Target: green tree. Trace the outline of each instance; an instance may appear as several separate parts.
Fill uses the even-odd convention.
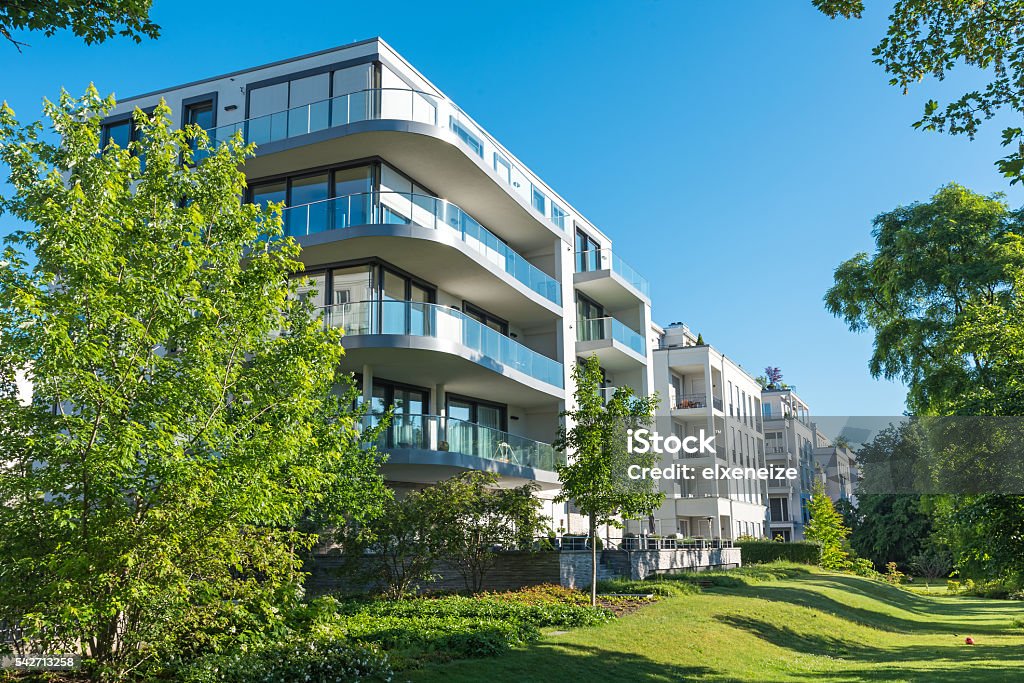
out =
[[[850,566],[851,560],[845,546],[849,530],[844,524],[842,516],[836,510],[831,499],[826,493],[824,485],[820,480],[816,480],[812,489],[812,495],[808,503],[808,508],[810,519],[805,528],[805,535],[807,539],[820,544],[820,566],[826,569],[843,570]]]
[[[895,562],[903,569],[910,569],[913,556],[920,555],[928,545],[933,531],[932,517],[922,506],[922,496],[903,494],[867,494],[859,496],[858,523],[850,535],[850,545],[858,555],[870,559],[877,569],[881,570],[889,562]]]
[[[343,353],[339,331],[325,328],[310,306],[296,298],[299,246],[282,236],[280,205],[267,210],[238,201],[246,185],[240,166],[252,151],[237,137],[211,151],[201,129],[171,130],[168,107],[162,103],[151,116],[134,113],[140,136],[126,149],[100,146],[100,120],[115,103],[90,88],[81,100],[63,94],[58,104],[45,102],[49,133],[38,123],[22,127],[6,104],[0,110],[0,158],[9,168],[13,193],[0,206],[29,226],[6,240],[0,272],[0,520],[0,621],[21,623],[44,651],[81,651],[116,678],[142,664],[212,645],[217,638],[256,638],[280,625],[281,608],[300,595],[300,553],[315,537],[292,530],[305,515],[360,520],[386,497],[377,453],[363,448],[358,416],[350,410],[356,393],[337,369]],[[27,370],[35,399],[28,407],[13,399],[14,375]],[[192,145],[210,153],[193,166]]]
[[[628,387],[619,387],[605,404],[600,391],[602,376],[598,358],[591,356],[574,366],[572,374],[575,390],[576,409],[564,412],[563,417],[569,426],[561,426],[555,449],[571,454],[569,464],[557,467],[562,489],[557,500],[572,500],[578,510],[589,517],[589,530],[592,558],[591,592],[592,604],[596,605],[598,524],[622,525],[617,518],[633,519],[649,514],[661,504],[664,494],[654,489],[651,480],[631,480],[628,476],[629,465],[634,464],[649,468],[656,466],[658,456],[652,452],[645,454],[630,453],[628,446],[628,431],[651,426],[658,397],[636,397]]]
[[[506,549],[532,549],[534,538],[548,531],[541,510],[542,503],[534,494],[538,487],[534,482],[511,488],[498,488],[499,480],[496,474],[482,471],[470,471],[422,490],[422,504],[427,516],[433,521],[440,555],[458,570],[463,577],[467,590],[474,593],[482,590],[484,578],[496,561],[495,547]]]
[[[117,35],[125,36],[139,42],[145,37],[155,38],[159,36],[159,27],[148,18],[152,0],[19,0],[0,4],[0,34],[19,50],[25,44],[13,38],[13,32],[21,30],[42,31],[49,37],[59,30],[69,29],[88,44],[102,42]]]
[[[1005,110],[1018,120],[1024,112],[1024,2],[1020,0],[897,0],[890,14],[887,33],[872,51],[875,60],[891,77],[889,82],[906,93],[911,86],[929,77],[941,81],[959,66],[982,72],[987,82],[942,106],[938,101],[925,102],[921,118],[912,125],[916,128],[974,137],[984,121]],[[1020,126],[1009,126],[1003,129],[1003,145],[1013,151],[996,163],[1000,171],[1014,183],[1024,180],[1024,133]],[[830,17],[859,18],[864,10],[864,0],[811,0],[817,8]]]
[[[435,577],[434,570],[441,556],[443,539],[436,511],[430,503],[434,497],[415,490],[402,497],[392,498],[385,503],[379,515],[359,526],[349,525],[343,528],[342,543],[343,571],[364,583],[382,583],[385,596],[394,599],[402,599]]]
[[[835,269],[835,284],[825,296],[827,310],[842,318],[853,331],[873,330],[876,339],[869,367],[872,375],[901,380],[908,385],[908,407],[917,415],[980,414],[1024,414],[1024,301],[1022,297],[1024,262],[1024,213],[1010,210],[999,195],[984,197],[953,183],[940,189],[928,203],[916,203],[879,215],[874,221],[877,250],[872,256],[861,252]]]

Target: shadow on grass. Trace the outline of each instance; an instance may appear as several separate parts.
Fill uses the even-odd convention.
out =
[[[829,673],[828,679],[840,681],[908,679],[912,680],[949,681],[980,680],[998,676],[1010,680],[1024,680],[1024,649],[1016,644],[984,645],[968,646],[951,636],[949,645],[900,645],[898,634],[893,636],[893,644],[888,647],[873,647],[849,641],[832,634],[799,632],[787,626],[781,626],[763,620],[735,615],[723,615],[715,618],[721,623],[750,633],[767,642],[784,649],[802,654],[824,656],[842,660],[849,664],[864,663],[865,669],[849,668]],[[948,666],[933,666],[940,662],[949,662]],[[987,672],[986,677],[979,674],[983,671]],[[992,661],[1001,662],[993,666]],[[914,662],[923,663],[915,667]]]
[[[483,660],[463,660],[446,665],[405,672],[397,678],[404,681],[407,675],[414,683],[450,683],[486,681],[490,683],[548,683],[555,681],[585,681],[589,683],[619,683],[625,681],[641,681],[655,683],[676,683],[680,681],[700,680],[718,683],[740,683],[742,679],[725,676],[706,666],[673,665],[655,661],[643,655],[566,643],[542,642],[508,654]]]
[[[1020,630],[1012,625],[1013,618],[1024,615],[1019,605],[1003,606],[989,606],[985,609],[979,609],[969,603],[962,606],[913,595],[899,589],[841,577],[822,577],[808,581],[808,588],[764,585],[750,586],[735,592],[739,594],[748,594],[762,599],[798,605],[836,615],[863,625],[894,633],[1019,635]],[[833,588],[849,593],[858,593],[921,619],[912,619],[881,611],[847,604],[809,588],[813,586]],[[1006,619],[1001,623],[983,623],[982,619]]]

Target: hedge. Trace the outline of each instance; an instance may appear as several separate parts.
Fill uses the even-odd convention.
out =
[[[741,560],[744,565],[766,563],[778,560],[783,560],[806,564],[816,565],[819,560],[819,547],[816,543],[804,542],[743,541],[735,544],[741,549]]]

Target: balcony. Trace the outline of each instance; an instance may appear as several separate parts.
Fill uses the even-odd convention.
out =
[[[543,216],[552,227],[563,233],[572,219],[565,206],[551,197],[537,177],[519,165],[507,151],[452,102],[431,93],[402,88],[376,88],[362,90],[214,128],[208,131],[212,143],[221,142],[240,132],[246,142],[264,146],[311,134],[325,134],[333,129],[369,121],[395,120],[435,127],[449,133],[468,156],[478,158],[504,184],[510,193],[520,198],[527,210]]]
[[[498,267],[524,286],[553,303],[561,305],[561,289],[558,282],[529,262],[455,204],[433,196],[398,192],[369,192],[338,197],[286,208],[283,213],[285,234],[297,238],[364,225],[414,225],[432,230],[443,231],[464,243],[484,261]]]
[[[637,299],[650,303],[650,287],[648,281],[616,254],[606,249],[575,252],[575,265],[574,284],[580,291],[606,306],[613,309],[624,308],[635,304]]]
[[[431,346],[428,350],[443,350],[515,379],[524,376],[548,386],[562,389],[564,385],[563,364],[535,351],[452,308],[430,303],[390,300],[375,300],[342,304],[326,307],[324,314],[326,324],[343,330],[346,336],[345,348],[373,346],[400,347],[404,345],[395,341],[373,340],[363,341],[350,338],[373,335],[389,335],[402,337],[434,339],[451,344],[443,348]]]
[[[381,450],[389,452],[406,451],[407,457],[398,458],[394,465],[443,465],[463,469],[490,469],[505,475],[531,479],[530,469],[553,473],[559,465],[566,465],[566,454],[555,451],[552,445],[466,421],[434,415],[394,415],[390,423],[379,436],[375,444]],[[377,424],[378,417],[370,416],[364,419],[367,426]],[[416,451],[432,452],[417,454]]]
[[[610,370],[628,369],[638,363],[646,364],[646,344],[643,336],[612,317],[577,319],[577,355],[597,354],[603,368]]]

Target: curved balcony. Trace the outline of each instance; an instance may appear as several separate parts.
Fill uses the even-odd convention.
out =
[[[286,208],[283,213],[285,235],[302,237],[318,233],[372,224],[406,225],[413,224],[428,229],[449,231],[483,259],[495,265],[531,290],[557,305],[561,305],[561,289],[558,282],[528,261],[455,204],[433,196],[389,191],[379,191],[338,197]]]
[[[565,206],[551,194],[535,175],[520,166],[504,148],[452,102],[433,94],[407,88],[375,88],[357,91],[332,98],[210,129],[208,133],[212,143],[218,143],[241,131],[245,141],[264,146],[311,134],[369,121],[395,120],[430,126],[449,132],[470,156],[475,157],[501,180],[508,190],[560,232],[572,225],[572,219]]]
[[[333,305],[325,308],[324,315],[326,324],[343,329],[346,338],[368,335],[384,335],[431,338],[454,344],[452,352],[477,364],[498,372],[511,371],[510,376],[520,375],[561,390],[564,385],[562,364],[527,347],[455,309],[440,305],[420,302],[389,300],[376,300]]]
[[[433,415],[406,415],[396,414],[374,443],[379,449],[393,454],[387,463],[393,466],[431,465],[461,469],[479,469],[495,471],[504,476],[526,479],[538,479],[538,471],[554,473],[558,465],[566,465],[565,453],[556,452],[552,445],[459,419]],[[365,420],[367,425],[377,425],[378,417],[368,416]],[[556,481],[557,477],[541,476],[540,478]]]

